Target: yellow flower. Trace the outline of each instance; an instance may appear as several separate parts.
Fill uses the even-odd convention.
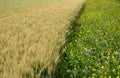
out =
[[[112,59],[114,59],[114,56],[112,56]]]
[[[64,58],[67,59],[67,57]]]
[[[71,72],[72,71],[68,69],[67,72]]]
[[[77,40],[74,41],[77,42]]]
[[[105,76],[107,74],[105,71]]]
[[[99,41],[97,39],[94,41]]]
[[[85,51],[87,51],[87,48],[84,48]]]
[[[118,78],[119,78],[119,76],[115,77]]]
[[[101,69],[104,69],[104,66],[102,66]]]
[[[111,53],[108,53],[108,57],[110,54]]]
[[[95,78],[94,76],[96,75],[94,74],[92,74],[92,78]]]
[[[64,47],[63,51],[65,52],[66,50]]]
[[[117,74],[120,75],[119,71]]]
[[[117,70],[113,69],[112,72],[115,72]]]
[[[111,78],[111,76],[108,77]]]
[[[107,59],[111,58],[109,57],[108,55]]]
[[[75,70],[78,68],[74,67],[74,71]]]
[[[72,43],[69,44],[72,45]]]
[[[106,64],[108,64],[108,61],[105,61]]]
[[[91,69],[94,71],[96,71],[96,69],[94,68]]]
[[[70,55],[73,56],[74,56],[73,52],[71,51],[70,50]]]
[[[80,54],[83,54],[83,52],[80,52]]]
[[[116,55],[120,54],[116,51],[116,52],[113,53]]]
[[[101,56],[104,56],[103,52],[102,54],[101,52]]]

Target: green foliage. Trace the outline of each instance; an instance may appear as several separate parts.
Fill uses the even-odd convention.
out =
[[[73,33],[69,35],[68,40],[68,41],[62,51],[65,53],[65,57],[64,64],[60,66],[62,67],[62,68],[60,73],[62,74],[61,77],[64,78],[86,78],[90,77],[95,78],[119,78],[120,74],[120,4],[118,0],[88,0],[86,4],[85,10],[77,24],[79,26],[76,26],[74,32],[71,32]]]

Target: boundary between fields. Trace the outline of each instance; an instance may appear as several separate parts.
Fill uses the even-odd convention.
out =
[[[66,39],[65,44],[64,43],[62,47],[61,45],[60,51],[59,49],[60,61],[57,65],[56,70],[54,76],[54,78],[63,78],[64,73],[64,69],[62,69],[62,66],[66,65],[65,64],[65,58],[66,54],[64,53],[63,52],[63,48],[65,48],[65,45],[70,42],[72,41],[72,40],[71,35],[72,35],[73,38],[74,34],[73,36],[72,33],[74,33],[75,32],[77,27],[80,26],[79,22],[78,22],[81,18],[81,17],[84,12],[85,6],[86,8],[86,4],[84,1],[82,8],[80,8],[80,9],[75,17],[75,19],[71,21],[70,26],[72,27],[68,28],[69,32],[67,34],[66,32],[66,37],[65,41]],[[62,71],[63,71],[63,72],[62,73]]]

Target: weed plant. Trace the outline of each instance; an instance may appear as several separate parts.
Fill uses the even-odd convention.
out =
[[[65,59],[63,64],[61,66],[62,68],[60,73],[62,74],[61,77],[64,78],[119,78],[120,76],[120,4],[119,0],[88,0],[86,4],[84,12],[78,21],[75,22],[77,23],[72,33],[67,37],[68,41],[66,42],[65,46],[62,50],[64,53],[65,54],[64,59]]]

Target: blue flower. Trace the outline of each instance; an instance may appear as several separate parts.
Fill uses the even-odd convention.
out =
[[[86,54],[90,54],[93,53],[93,50],[88,50],[87,49]]]

